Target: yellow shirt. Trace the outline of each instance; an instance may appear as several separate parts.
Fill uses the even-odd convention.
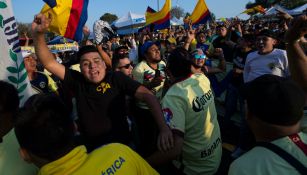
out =
[[[42,167],[38,175],[157,175],[158,173],[143,159],[137,154],[128,147],[121,144],[113,143],[101,147],[88,154],[84,146],[79,146],[74,149],[69,153],[63,157]]]
[[[174,165],[178,168],[184,165],[184,173],[189,174],[214,174],[217,170],[221,161],[222,149],[221,139],[219,125],[217,121],[217,115],[215,107],[213,92],[210,87],[210,83],[204,74],[194,74],[187,79],[172,85],[162,100],[162,107],[167,124],[174,130],[178,130],[184,133],[184,142],[182,150],[182,160],[174,161]]]

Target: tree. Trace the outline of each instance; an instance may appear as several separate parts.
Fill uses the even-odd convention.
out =
[[[187,11],[184,18],[186,18],[192,15],[188,12]]]
[[[254,3],[250,2],[249,1],[246,5],[247,10],[249,8],[255,7],[253,6],[260,5],[264,7],[264,8],[268,8],[275,4],[278,4],[286,8],[287,9],[292,9],[304,4],[307,3],[307,0],[289,0],[255,0],[255,2]]]
[[[100,17],[100,21],[101,20],[108,22],[110,24],[111,24],[116,20],[119,18],[114,14],[108,13],[106,13],[104,14]]]
[[[307,2],[307,0],[297,0],[293,1],[285,0],[281,0],[280,3],[280,5],[286,8],[287,9],[293,9],[302,5],[306,4]]]
[[[180,17],[184,17],[185,15],[184,9],[178,6],[174,6],[176,7],[172,7],[171,11],[171,15],[172,17],[176,17],[178,20]]]
[[[18,33],[19,37],[23,38],[25,33],[26,35],[27,33],[27,36],[31,38],[31,24],[29,23],[18,23],[20,22],[17,23],[18,27],[17,30],[18,28]]]
[[[216,15],[212,12],[210,12],[211,20],[214,21],[216,20]]]

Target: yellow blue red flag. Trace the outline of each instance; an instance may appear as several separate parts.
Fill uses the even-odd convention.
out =
[[[203,24],[207,22],[210,18],[210,12],[205,2],[205,0],[199,0],[197,4],[194,9],[194,10],[189,18],[190,18],[191,21],[192,19],[192,24],[194,25]]]
[[[88,17],[87,13],[88,1],[90,0],[42,0],[46,3],[42,9],[41,12],[47,16],[50,16],[52,20],[50,27],[49,26],[49,31],[65,37],[66,38],[72,39],[76,41],[80,41],[82,38],[82,29],[86,22]]]
[[[166,0],[164,5],[162,9],[156,13],[152,8],[148,7],[145,15],[146,19],[146,25],[152,25],[153,23],[155,31],[156,30],[159,30],[164,29],[170,27],[170,22],[171,16],[170,12],[171,8],[171,0]]]

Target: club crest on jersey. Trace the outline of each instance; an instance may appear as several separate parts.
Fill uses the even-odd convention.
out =
[[[172,111],[168,108],[165,108],[161,111],[163,111],[164,117],[167,125],[170,126],[170,120],[172,119],[173,115]]]

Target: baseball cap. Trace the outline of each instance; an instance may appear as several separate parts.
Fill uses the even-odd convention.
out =
[[[290,126],[296,124],[301,119],[303,115],[303,111],[305,100],[305,96],[303,91],[292,79],[277,76],[275,75],[267,74],[261,76],[250,82],[245,84],[242,90],[243,95],[246,99],[249,112],[259,119],[266,123],[284,126]]]
[[[161,45],[157,42],[150,41],[146,41],[141,47],[141,55],[144,56],[144,55],[151,46],[154,45],[160,46]]]
[[[262,30],[258,35],[259,36],[265,36],[270,37],[274,39],[277,39],[277,36],[272,30],[266,29]]]
[[[25,58],[31,55],[32,53],[29,51],[21,51],[22,57]]]
[[[168,43],[172,44],[177,45],[177,42],[175,38],[171,37],[170,36],[167,40]]]

